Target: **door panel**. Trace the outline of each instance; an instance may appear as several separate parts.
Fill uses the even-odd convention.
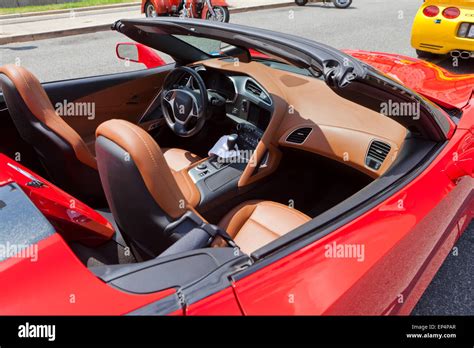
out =
[[[160,89],[168,72],[175,68],[174,63],[162,67],[129,73],[108,75],[96,77],[63,81],[45,84],[44,87],[56,109],[62,105],[65,110],[69,102],[77,106],[83,103],[95,112],[93,116],[63,116],[63,118],[72,128],[76,130],[94,153],[95,131],[100,124],[111,119],[123,119],[137,124],[141,116]]]

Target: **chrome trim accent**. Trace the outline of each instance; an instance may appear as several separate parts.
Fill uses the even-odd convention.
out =
[[[227,100],[226,103],[231,104],[235,103],[237,100],[239,95],[239,91],[238,90],[236,81],[234,77],[230,76],[226,76],[232,83],[232,84],[234,88],[234,92],[235,92],[233,100]]]
[[[243,86],[245,91],[254,97],[261,101],[265,104],[269,106],[272,106],[273,104],[273,100],[270,95],[263,86],[254,79],[249,77],[245,79],[244,86]],[[246,88],[247,84],[249,81],[255,84],[262,89],[263,93],[267,96],[270,101],[269,103],[259,97],[257,97]]]

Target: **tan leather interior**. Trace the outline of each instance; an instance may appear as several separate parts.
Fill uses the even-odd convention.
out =
[[[218,58],[197,63],[208,68],[248,75],[257,81],[271,96],[273,103],[273,113],[269,124],[238,184],[241,188],[271,174],[278,168],[282,156],[281,147],[296,148],[321,155],[342,162],[376,178],[385,173],[396,158],[408,131],[396,122],[378,113],[338,96],[321,80],[271,68],[258,62],[236,64]],[[154,199],[169,216],[176,219],[198,206],[201,197],[198,189],[188,174],[189,168],[204,160],[188,151],[179,149],[162,149],[144,129],[135,125],[142,112],[155,96],[167,73],[152,75],[101,91],[75,101],[77,103],[92,102],[96,104],[96,116],[92,120],[80,117],[61,118],[56,112],[40,82],[26,69],[12,65],[0,67],[0,72],[6,75],[13,81],[26,104],[37,118],[71,145],[79,161],[97,170],[94,154],[95,137],[103,136],[117,144],[128,152],[139,170],[147,188]],[[244,252],[249,254],[310,220],[309,216],[282,204],[266,201],[248,201],[234,208],[220,221],[219,226],[227,231]],[[377,171],[365,166],[365,158],[370,145],[375,140],[386,141],[392,148],[381,168]],[[303,144],[288,143],[287,138],[292,132],[304,126],[313,129]],[[255,163],[261,163],[267,152],[269,157],[265,165],[256,170]],[[224,245],[223,241],[217,238],[213,246]]]
[[[96,112],[94,120],[86,117],[60,117],[55,110],[44,89],[41,84],[33,74],[24,68],[13,65],[7,65],[0,68],[0,72],[9,77],[15,85],[26,104],[34,115],[49,128],[70,144],[74,151],[79,161],[97,170],[97,164],[95,158],[95,149],[96,129],[103,123],[113,116],[131,120],[136,123],[142,112],[157,93],[167,72],[162,74],[155,74],[143,79],[134,80],[99,92],[78,100],[74,103],[92,102],[96,104]],[[195,207],[199,204],[200,195],[198,190],[187,173],[185,169],[202,159],[187,151],[179,149],[165,149],[164,156],[171,169],[179,187],[190,206]],[[179,213],[173,209],[170,209],[175,214]]]
[[[0,73],[5,74],[13,83],[33,115],[42,123],[59,136],[71,146],[78,160],[84,164],[94,169],[97,169],[97,164],[95,158],[79,134],[64,121],[56,112],[50,100],[41,84],[35,76],[25,68],[14,65],[5,65],[0,67]]]
[[[275,70],[267,67],[262,64],[255,62],[234,64],[233,62],[224,61],[219,59],[212,59],[197,63],[209,68],[238,73],[244,73],[252,77],[268,91],[272,97],[274,109],[271,120],[247,167],[241,177],[238,183],[239,187],[243,187],[271,174],[277,169],[281,158],[281,153],[278,147],[278,138],[274,135],[277,133],[281,123],[287,112],[287,104],[285,100],[285,93],[278,81],[272,77]],[[260,168],[256,174],[256,164],[261,163],[267,151],[269,154],[268,161],[266,166]]]
[[[121,147],[130,154],[142,177],[148,190],[157,203],[167,214],[173,218],[180,218],[187,210],[192,208],[184,196],[178,185],[172,172],[168,165],[160,147],[146,131],[139,127],[129,122],[122,120],[110,120],[100,125],[95,133],[97,137],[102,136],[112,141]]]
[[[95,135],[95,131],[99,125],[108,120],[113,119],[123,119],[135,124],[139,124],[139,119],[156,95],[161,87],[164,80],[169,71],[165,71],[161,73],[152,74],[142,78],[139,78],[116,85],[85,96],[73,101],[77,104],[84,103],[94,103],[95,110],[95,114],[93,118],[83,117],[63,117],[64,121],[75,130],[84,140],[90,149],[94,149]],[[150,126],[148,122],[144,127]]]
[[[188,168],[195,163],[201,160],[200,157],[186,150],[174,148],[162,148],[163,154],[169,166],[173,171],[178,172],[184,169]]]
[[[315,153],[342,162],[359,170],[374,178],[381,176],[391,165],[395,160],[407,134],[407,130],[402,126],[389,118],[339,96],[330,89],[323,81],[278,71],[275,76],[286,86],[288,103],[294,107],[281,124],[278,134],[280,146],[296,148]],[[372,140],[378,140],[390,145],[391,149],[385,161],[378,171],[365,165],[365,158]],[[312,129],[311,133],[303,144],[288,143],[286,139],[292,132],[303,127],[308,127]]]
[[[248,75],[257,81],[271,96],[273,103],[273,112],[271,120],[250,161],[239,180],[239,187],[246,186],[271,174],[278,168],[282,156],[281,147],[296,148],[321,155],[351,166],[374,178],[382,176],[396,159],[407,133],[406,129],[391,119],[337,95],[321,80],[271,68],[258,62],[236,64],[218,58],[197,63],[207,68]],[[39,81],[26,69],[13,65],[5,65],[0,71],[11,79],[34,116],[71,145],[79,161],[97,170],[94,145],[96,137],[103,136],[117,144],[129,153],[139,171],[150,194],[165,213],[176,220],[188,210],[194,211],[201,199],[199,190],[188,174],[189,168],[198,164],[202,159],[188,151],[175,148],[162,149],[145,129],[135,125],[144,110],[156,95],[167,73],[155,74],[106,89],[75,101],[75,103],[95,103],[95,119],[83,117],[60,118]],[[229,211],[219,224],[235,241],[244,252],[249,254],[311,220],[309,216],[282,204],[268,201],[248,201]],[[370,145],[375,139],[390,144],[391,150],[379,171],[366,166],[365,159]],[[303,127],[311,128],[311,133],[302,144],[288,143],[287,138],[292,132]],[[268,161],[256,171],[255,163],[260,163],[268,153]],[[218,237],[212,245],[222,246],[226,243]]]
[[[242,203],[230,211],[221,221],[218,226],[226,230],[243,252],[249,254],[311,220],[311,218],[297,210],[281,204],[269,201],[259,201],[255,200]],[[213,246],[217,247],[226,245],[220,237],[214,241]]]
[[[188,173],[189,168],[204,160],[198,156],[186,150],[174,148],[164,148],[162,150],[164,157],[168,164],[179,187],[190,206],[197,207],[201,198],[199,190],[192,180]]]
[[[272,173],[278,166],[281,154],[278,147],[291,147],[319,154],[347,164],[375,178],[381,176],[395,160],[407,134],[406,129],[396,122],[383,115],[341,97],[335,93],[322,81],[315,78],[296,74],[271,68],[258,62],[242,63],[237,64],[219,59],[213,59],[197,63],[209,68],[238,73],[244,73],[252,77],[268,91],[273,99],[274,109],[271,121],[263,137],[256,150],[253,158],[239,181],[239,186],[244,186]],[[391,150],[380,170],[373,170],[365,165],[365,156],[373,140],[379,140],[390,144]],[[295,130],[303,127],[311,127],[313,131],[305,142],[299,145],[286,142],[288,135]],[[259,169],[256,175],[253,163],[259,163],[267,151],[270,155],[269,160],[265,168]]]

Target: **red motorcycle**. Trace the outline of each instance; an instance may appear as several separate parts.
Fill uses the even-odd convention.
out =
[[[142,0],[142,13],[145,13],[147,17],[170,16],[179,16],[189,18],[199,18],[222,22],[229,22],[230,18],[229,6],[225,0]]]

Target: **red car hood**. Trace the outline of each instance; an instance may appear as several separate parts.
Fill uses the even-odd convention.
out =
[[[355,50],[344,50],[344,52],[370,65],[389,76],[399,81],[403,84],[436,103],[448,108],[455,108],[462,109],[467,105],[473,95],[474,85],[474,75],[456,75],[432,63],[417,59],[405,56],[393,54]]]

